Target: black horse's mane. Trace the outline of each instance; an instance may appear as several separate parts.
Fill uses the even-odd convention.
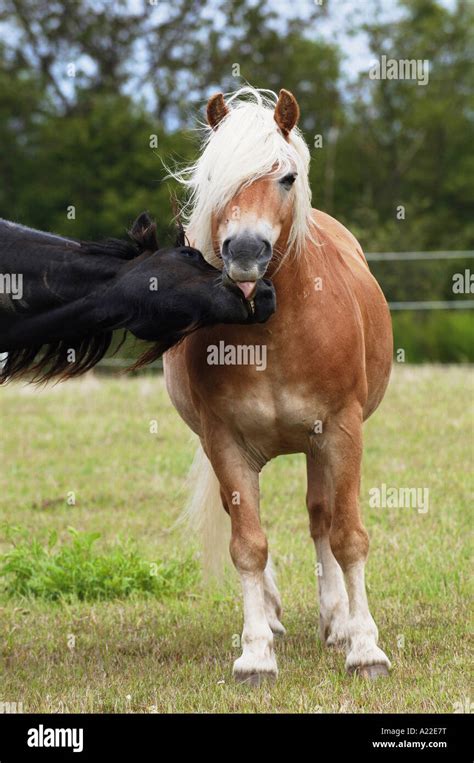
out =
[[[104,240],[96,242],[92,241],[80,241],[80,253],[85,255],[98,256],[104,255],[113,257],[124,260],[131,260],[142,254],[143,250],[135,242],[112,238],[108,238]]]
[[[113,332],[107,331],[73,342],[64,340],[41,346],[15,349],[8,352],[6,363],[0,373],[0,384],[29,375],[29,381],[35,383],[45,383],[54,378],[61,381],[81,375],[91,369],[104,357],[112,342]],[[69,356],[72,349],[75,354],[76,360],[71,364]],[[122,341],[115,351],[117,351],[125,339],[125,335]]]
[[[14,349],[9,352],[3,368],[0,368],[0,384],[27,376],[30,382],[41,384],[53,380],[62,381],[82,375],[93,368],[105,355],[111,346],[114,335],[113,331],[107,330],[91,336],[87,336],[75,341],[63,340],[45,345]],[[151,253],[156,242],[156,223],[152,222],[138,231],[130,231],[130,241],[112,238],[100,242],[86,241],[78,241],[82,254],[94,256],[106,255],[125,260],[132,260],[147,251]],[[194,326],[185,332],[169,337],[169,341],[156,343],[144,352],[128,370],[138,369],[160,358],[167,349],[193,331]],[[178,219],[175,230],[175,247],[181,247],[189,244],[182,224]],[[123,345],[128,332],[124,331],[122,339],[114,350],[114,356]],[[69,359],[71,350],[75,352],[75,360],[71,363]]]
[[[141,229],[139,233],[133,230],[128,233],[130,240],[119,239],[110,237],[98,242],[94,241],[80,241],[81,253],[88,255],[103,255],[112,256],[120,259],[129,260],[133,259],[140,255],[145,251],[153,252],[157,248],[156,231],[156,223],[152,222],[146,227]],[[190,245],[183,226],[179,219],[175,221],[174,232],[174,247],[178,248]]]
[[[9,351],[4,367],[0,371],[0,385],[12,380],[28,377],[29,383],[44,384],[54,379],[59,382],[80,376],[94,368],[105,355],[111,346],[114,335],[112,331],[107,331],[73,342],[64,340],[34,348],[23,348]],[[177,332],[161,342],[155,342],[140,355],[125,371],[136,371],[159,359],[168,349],[178,344],[200,327],[198,323],[183,331]],[[129,332],[125,330],[121,339],[112,354],[115,355],[123,345]],[[72,364],[67,356],[74,349],[76,359]]]

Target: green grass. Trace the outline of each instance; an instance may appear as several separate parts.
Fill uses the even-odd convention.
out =
[[[185,476],[194,452],[194,440],[172,408],[160,377],[102,380],[92,377],[39,391],[17,384],[0,390],[0,522],[27,528],[28,536],[17,541],[18,563],[23,560],[36,582],[32,586],[14,572],[4,577],[0,595],[0,701],[23,702],[25,712],[284,712],[453,712],[456,703],[466,705],[473,693],[469,680],[469,592],[468,569],[472,456],[472,371],[469,367],[397,367],[384,403],[366,426],[361,502],[372,545],[366,572],[370,605],[380,632],[380,644],[394,663],[390,679],[372,684],[345,675],[343,654],[323,649],[318,639],[315,561],[304,508],[305,472],[303,456],[280,457],[265,468],[262,481],[262,516],[279,577],[287,636],[276,644],[280,675],[276,685],[255,690],[232,684],[231,664],[238,655],[242,616],[239,586],[233,575],[221,590],[208,589],[197,579],[194,541],[172,528],[183,504]],[[384,482],[389,486],[430,487],[429,511],[424,515],[413,509],[378,509],[369,507],[369,489]],[[150,575],[140,576],[154,559],[170,574],[166,593],[148,590]],[[83,602],[69,588],[73,574],[87,580]],[[55,577],[48,578],[60,561],[60,599],[53,601]],[[0,554],[11,554],[12,542],[4,530],[0,536]],[[103,595],[108,573],[117,577],[112,599]],[[80,566],[85,558],[92,562],[92,583]],[[80,550],[75,550],[69,527],[77,528]],[[158,434],[150,434],[150,422],[157,420]],[[131,576],[130,591],[122,582]]]

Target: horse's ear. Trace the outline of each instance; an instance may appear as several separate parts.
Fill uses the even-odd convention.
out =
[[[224,97],[222,93],[218,93],[210,97],[207,106],[207,119],[208,123],[213,130],[216,130],[219,124],[222,120],[229,112],[229,110],[225,103]]]
[[[189,246],[189,242],[186,235],[185,230],[181,222],[181,220],[177,219],[176,224],[176,230],[175,247],[182,247]]]
[[[147,212],[143,212],[134,222],[130,231],[129,232],[130,237],[136,242],[141,250],[155,252],[159,247],[156,231],[156,223]]]
[[[289,134],[299,120],[300,114],[299,106],[293,94],[285,89],[280,89],[279,96],[275,109],[274,118],[284,137],[287,139]]]
[[[189,243],[186,236],[184,227],[181,221],[181,216],[179,203],[176,194],[173,193],[171,197],[171,205],[173,214],[173,218],[175,222],[176,235],[175,240],[175,248],[189,246]]]

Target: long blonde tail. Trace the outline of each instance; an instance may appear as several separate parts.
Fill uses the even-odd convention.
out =
[[[203,552],[203,566],[206,577],[222,577],[225,565],[229,561],[230,519],[223,507],[220,492],[220,486],[211,464],[200,444],[188,476],[189,486],[192,491],[190,498],[181,519],[186,524],[189,531],[200,540]]]

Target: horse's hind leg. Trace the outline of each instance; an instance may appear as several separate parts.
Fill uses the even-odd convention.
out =
[[[369,544],[367,532],[362,524],[359,505],[360,473],[362,454],[362,414],[360,408],[355,406],[342,412],[327,425],[326,436],[332,486],[334,491],[332,518],[329,536],[331,548],[344,573],[349,602],[348,641],[346,668],[349,673],[355,673],[370,678],[388,674],[390,663],[383,651],[377,646],[378,630],[369,610],[365,586],[364,573]]]
[[[329,534],[331,523],[331,488],[328,469],[321,452],[317,459],[307,456],[307,507],[309,515],[310,533],[315,545],[318,563],[317,568],[320,613],[319,617],[321,641],[328,646],[343,646],[347,640],[349,613],[348,598],[344,582],[343,572],[332,552],[330,545]]]
[[[281,597],[277,587],[275,573],[270,555],[269,554],[263,577],[265,609],[268,622],[274,634],[280,636],[285,635],[286,631],[280,620],[282,613]]]
[[[241,580],[244,608],[244,624],[242,636],[242,655],[234,662],[233,673],[237,681],[259,686],[262,679],[275,679],[278,672],[273,646],[273,634],[267,618],[264,581],[268,557],[267,539],[261,527],[258,513],[259,497],[259,483],[258,472],[251,468],[234,441],[227,439],[224,434],[221,438],[213,431],[212,442],[220,444],[208,448],[210,459],[220,484],[225,503],[229,510],[231,521],[231,532],[230,553]]]

